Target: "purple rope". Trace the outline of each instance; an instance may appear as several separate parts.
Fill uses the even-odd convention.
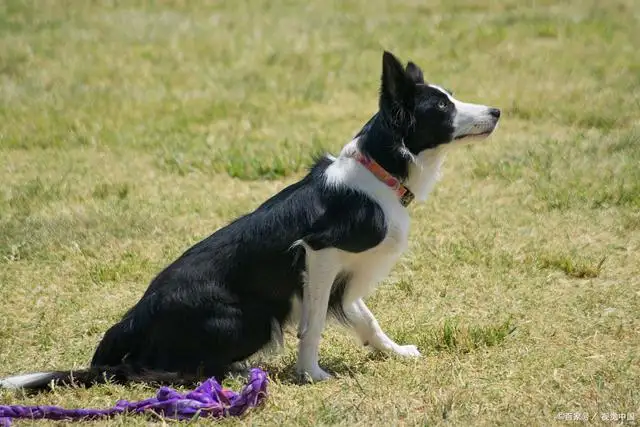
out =
[[[0,427],[9,427],[13,418],[64,420],[68,421],[79,420],[91,420],[108,417],[120,414],[139,414],[147,412],[153,412],[165,417],[181,420],[191,419],[195,416],[217,418],[242,415],[248,408],[258,406],[266,396],[268,379],[265,372],[254,367],[250,372],[249,381],[239,393],[224,388],[213,378],[207,380],[194,390],[185,394],[181,394],[169,387],[161,387],[155,397],[135,402],[123,400],[118,401],[115,406],[107,409],[69,409],[53,406],[36,406],[0,405]]]

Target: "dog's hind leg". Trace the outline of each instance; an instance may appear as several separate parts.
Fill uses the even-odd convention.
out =
[[[299,332],[300,337],[298,359],[296,369],[300,376],[309,376],[312,381],[320,381],[330,378],[330,375],[321,369],[318,363],[318,352],[321,335],[325,325],[331,289],[335,278],[340,270],[338,253],[334,248],[328,248],[314,251],[307,247],[306,252],[307,280],[304,286],[302,300],[302,309]]]
[[[349,322],[353,327],[357,336],[365,345],[369,345],[379,351],[406,357],[419,357],[420,353],[415,345],[399,345],[386,335],[375,318],[362,299],[359,299],[343,308]]]

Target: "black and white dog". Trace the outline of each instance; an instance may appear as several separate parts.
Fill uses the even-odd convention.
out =
[[[500,109],[457,101],[449,91],[425,82],[420,68],[410,61],[405,68],[390,52],[383,53],[379,110],[336,158],[329,156],[318,159],[304,178],[282,190],[252,212],[237,219],[187,250],[153,280],[141,299],[105,335],[96,350],[90,368],[83,370],[34,373],[5,378],[0,385],[8,388],[43,389],[52,382],[85,384],[110,381],[194,382],[205,376],[220,376],[279,337],[287,322],[298,321],[299,349],[296,371],[316,382],[330,377],[318,364],[318,349],[328,313],[351,327],[362,343],[380,351],[410,358],[421,355],[415,345],[399,345],[384,333],[362,299],[373,291],[377,283],[387,275],[407,245],[410,221],[407,206],[414,198],[424,201],[436,182],[448,148],[461,142],[486,137],[497,127]]]

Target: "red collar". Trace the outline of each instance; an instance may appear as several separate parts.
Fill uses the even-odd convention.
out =
[[[379,164],[373,159],[359,152],[356,152],[351,156],[366,168],[382,182],[391,188],[397,195],[402,206],[406,207],[413,201],[415,197],[413,193],[396,178],[389,173]]]

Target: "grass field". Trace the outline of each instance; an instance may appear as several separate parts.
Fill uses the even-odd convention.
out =
[[[369,353],[335,325],[326,331],[321,347],[321,365],[336,373],[336,379],[313,385],[297,385],[293,380],[296,338],[289,332],[285,353],[254,362],[271,373],[270,395],[264,407],[222,425],[564,425],[563,414],[587,413],[593,424],[610,424],[600,414],[629,414],[640,420],[640,4],[636,0],[504,1],[329,0],[175,1],[5,0],[0,3],[0,376],[21,372],[86,366],[102,334],[140,296],[155,273],[194,243],[301,176],[314,151],[337,152],[376,110],[381,54],[385,48],[424,67],[426,79],[454,90],[459,99],[502,107],[502,125],[491,139],[449,154],[443,179],[426,204],[411,206],[413,220],[409,250],[369,302],[384,329],[399,343],[417,343],[424,356],[412,362]],[[0,391],[0,403],[57,404],[72,407],[104,407],[121,398],[138,399],[154,393],[150,387],[108,385],[87,389],[62,389],[32,397]],[[122,417],[109,421],[115,425],[145,425],[154,418]],[[228,378],[224,383],[238,388],[243,378]]]

